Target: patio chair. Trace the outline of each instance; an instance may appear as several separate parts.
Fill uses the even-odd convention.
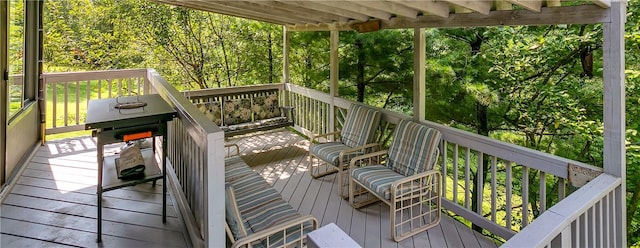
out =
[[[438,146],[442,137],[439,131],[411,121],[401,120],[395,130],[392,143],[389,149],[359,156],[352,159],[350,164],[351,170],[349,185],[349,202],[356,209],[381,200],[390,207],[391,237],[398,242],[417,233],[439,224],[440,218],[440,198],[441,176],[439,172],[433,169],[439,155]],[[356,165],[365,165],[360,168]]]
[[[343,175],[345,170],[348,170],[349,160],[355,156],[364,154],[371,151],[379,150],[379,144],[374,143],[376,132],[378,128],[381,117],[381,113],[375,109],[363,104],[355,103],[350,106],[341,131],[312,136],[311,144],[309,148],[309,172],[314,179],[338,172],[339,192],[340,196],[344,198],[348,197],[347,187],[348,183],[347,177]],[[314,167],[314,158],[321,160],[326,167],[324,171],[320,170],[320,165]],[[319,138],[326,138],[340,136],[332,142],[319,142]]]

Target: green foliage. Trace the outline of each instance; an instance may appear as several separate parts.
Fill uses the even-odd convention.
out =
[[[329,42],[330,32],[295,32],[290,34],[290,83],[292,83],[319,90],[325,92],[329,92],[329,54],[330,44]]]
[[[626,125],[627,129],[626,136],[626,142],[627,154],[626,158],[627,172],[627,213],[628,243],[634,245],[640,244],[640,212],[638,208],[640,204],[640,165],[640,136],[637,131],[640,130],[640,27],[640,2],[636,1],[628,1],[626,33],[625,37],[626,41],[625,47],[626,65]]]
[[[62,67],[77,70],[96,70],[132,68],[139,67],[144,60],[145,52],[140,48],[140,44],[135,40],[136,30],[130,28],[116,0],[105,0],[91,1],[87,0],[67,1],[58,1],[50,0],[45,3],[46,13],[43,22],[47,24],[44,54],[47,65],[54,65],[58,68]]]
[[[9,18],[8,27],[9,31],[8,64],[8,71],[11,76],[9,79],[9,106],[8,113],[9,117],[18,112],[22,107],[23,100],[24,98],[22,80],[22,75],[24,71],[23,61],[24,57],[24,15],[24,2],[20,1],[9,1]]]
[[[366,102],[371,105],[407,112],[407,103],[411,103],[411,98],[403,97],[407,94],[412,94],[413,72],[413,33],[409,30],[385,30],[378,32],[370,33],[342,32],[340,36],[341,51],[340,56],[340,78],[342,82],[340,86],[340,94],[351,97],[357,96],[359,82],[364,89],[361,93],[368,97]]]

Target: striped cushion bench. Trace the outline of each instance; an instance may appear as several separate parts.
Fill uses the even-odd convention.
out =
[[[265,181],[260,175],[255,172],[238,156],[225,159],[225,174],[227,210],[227,233],[234,247],[276,247],[292,245],[302,247],[306,238],[306,234],[317,228],[317,220],[311,216],[302,216],[281,198],[280,194]],[[234,223],[243,223],[241,225]]]

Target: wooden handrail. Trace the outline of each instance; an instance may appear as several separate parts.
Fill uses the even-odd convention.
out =
[[[616,192],[621,187],[622,179],[606,174],[602,174],[545,212],[537,219],[506,242],[500,247],[601,247],[603,243],[605,247],[621,247],[614,235],[616,213],[609,208],[615,204],[614,197],[621,197]],[[594,244],[591,240],[599,240],[601,244]]]

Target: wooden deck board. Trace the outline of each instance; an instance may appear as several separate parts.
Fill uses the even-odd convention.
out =
[[[2,218],[3,226],[8,226],[11,228],[4,228],[2,233],[25,237],[35,237],[35,239],[50,241],[56,243],[80,247],[141,247],[164,246],[164,244],[156,243],[151,243],[134,239],[107,235],[103,235],[103,240],[102,244],[95,243],[96,237],[95,233],[85,231],[63,228],[24,221],[20,221],[4,218]],[[173,246],[177,248],[182,246]]]
[[[35,239],[31,238],[27,238],[13,235],[1,234],[0,237],[0,247],[57,247],[59,248],[72,247],[74,246],[69,246]]]
[[[20,221],[28,222],[68,229],[78,230],[86,232],[92,232],[96,227],[95,219],[77,216],[68,216],[64,214],[40,210],[10,206],[4,206],[2,210],[4,218]],[[162,244],[166,244],[172,246],[186,246],[182,237],[182,233],[178,231],[174,231],[142,226],[137,226],[125,223],[109,221],[103,221],[103,234],[118,237],[137,237],[138,240],[143,241]],[[60,221],[62,219],[65,221]]]
[[[381,227],[380,223],[383,218],[380,203],[369,206],[365,210],[367,216],[365,223],[366,223],[365,228],[365,237],[381,237]],[[382,239],[365,238],[364,247],[373,247],[371,248],[381,247],[381,243]]]
[[[1,247],[180,247],[189,247],[183,222],[178,218],[176,210],[170,197],[167,203],[167,222],[162,224],[162,180],[158,181],[155,187],[148,183],[106,192],[103,196],[103,243],[95,244],[97,224],[96,194],[97,170],[95,141],[88,136],[75,139],[70,139],[48,142],[37,151],[2,203],[0,218]],[[105,147],[109,153],[119,145]]]

